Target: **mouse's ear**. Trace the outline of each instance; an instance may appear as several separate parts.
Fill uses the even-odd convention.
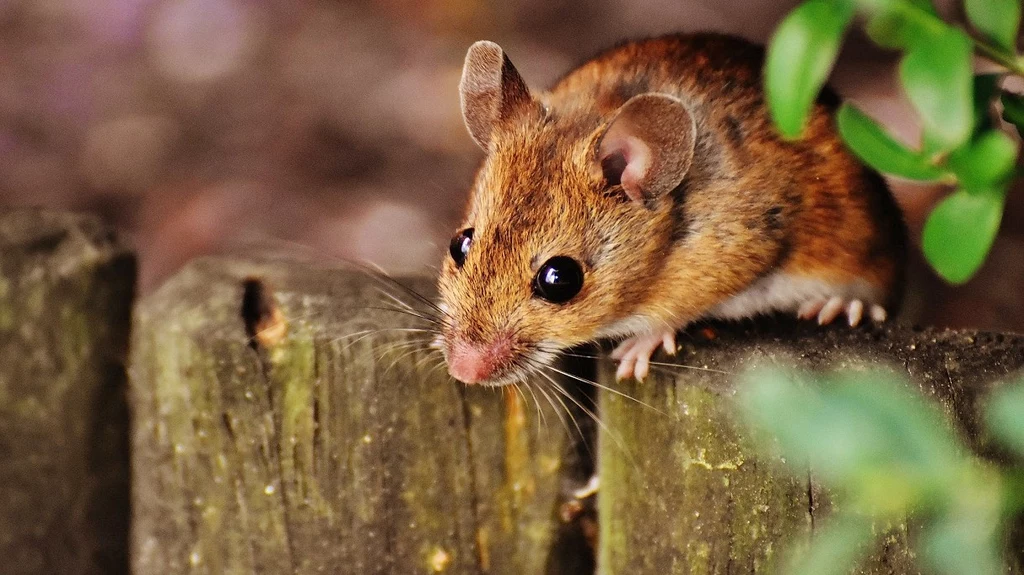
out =
[[[612,184],[620,184],[629,198],[635,201],[646,202],[656,199],[670,192],[680,184],[690,167],[693,158],[696,127],[692,116],[680,100],[664,94],[647,93],[632,97],[616,111],[599,140],[597,158],[606,179]]]
[[[481,148],[487,150],[495,127],[499,122],[512,117],[532,102],[532,98],[523,79],[499,46],[490,41],[478,41],[470,47],[465,60],[460,86],[461,109],[467,127],[472,137]]]

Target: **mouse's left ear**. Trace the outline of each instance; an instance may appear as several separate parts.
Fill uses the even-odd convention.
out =
[[[487,41],[478,41],[471,46],[466,56],[459,88],[462,113],[467,127],[472,137],[481,148],[487,151],[498,124],[519,114],[533,103],[528,87],[509,59],[497,44]]]
[[[681,100],[665,94],[647,93],[632,97],[616,111],[599,140],[596,156],[606,179],[612,184],[619,184],[630,199],[646,203],[668,194],[680,184],[689,170],[693,158],[696,130],[693,118]]]

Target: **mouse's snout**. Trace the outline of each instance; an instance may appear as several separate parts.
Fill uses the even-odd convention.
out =
[[[490,379],[510,363],[512,356],[512,346],[509,338],[499,338],[490,342],[483,343],[473,342],[462,339],[455,340],[448,349],[447,360],[449,372],[454,378],[467,384],[475,384],[485,382]]]

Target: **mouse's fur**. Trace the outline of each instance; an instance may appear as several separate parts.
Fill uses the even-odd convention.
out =
[[[530,95],[508,58],[493,43],[467,67],[462,85],[464,113],[472,135],[487,153],[475,180],[463,228],[476,230],[462,269],[446,257],[440,277],[441,300],[448,317],[442,343],[447,354],[463,343],[501,350],[484,383],[502,383],[522,376],[535,362],[548,362],[553,351],[601,337],[618,337],[664,328],[677,329],[702,316],[740,317],[780,309],[791,311],[810,294],[839,295],[894,307],[900,297],[906,239],[901,216],[881,177],[860,164],[844,147],[832,123],[833,104],[817,102],[800,141],[782,141],[769,117],[761,90],[763,50],[742,40],[716,34],[680,34],[622,44],[601,54],[564,76],[549,92]],[[601,142],[619,108],[642,93],[668,95],[682,103],[692,122],[691,156],[680,181],[667,192],[637,198],[601,166]],[[568,303],[556,305],[534,297],[531,286],[538,267],[555,254],[571,256],[584,266],[583,290]],[[683,115],[665,122],[676,133],[686,130]],[[643,190],[658,186],[644,181]]]

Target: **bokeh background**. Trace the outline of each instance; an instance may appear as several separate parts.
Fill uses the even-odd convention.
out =
[[[150,291],[188,259],[256,243],[330,261],[334,257],[369,259],[395,272],[433,273],[458,222],[479,153],[466,133],[459,114],[457,85],[465,49],[476,39],[491,39],[502,45],[533,88],[541,88],[592,53],[622,39],[674,31],[717,30],[764,42],[794,1],[708,0],[513,0],[486,2],[478,0],[0,0],[0,206],[33,205],[98,212],[120,229],[141,255],[141,289]],[[918,323],[1024,331],[1024,189],[1013,190],[1001,235],[987,265],[975,280],[959,289],[946,286],[925,267],[916,246],[905,318]],[[842,53],[832,84],[911,143],[917,139],[915,116],[896,88],[894,55],[880,52],[855,33]],[[928,208],[945,192],[940,188],[891,182],[916,240]],[[944,15],[961,20],[960,2],[939,2]]]

